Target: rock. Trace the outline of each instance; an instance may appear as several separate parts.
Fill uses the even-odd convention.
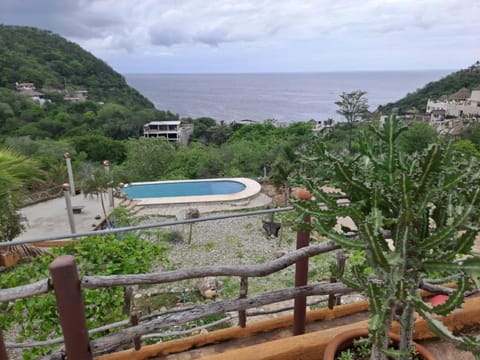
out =
[[[196,208],[188,208],[185,213],[185,219],[195,219],[200,217],[200,213],[198,209]]]
[[[214,277],[207,277],[200,279],[197,283],[197,287],[203,297],[207,299],[211,299],[217,296],[218,288],[218,282],[216,278]]]

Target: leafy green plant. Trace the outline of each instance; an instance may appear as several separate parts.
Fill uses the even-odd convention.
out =
[[[371,126],[369,132],[360,137],[359,154],[336,157],[328,153],[320,142],[314,152],[304,159],[305,170],[298,182],[311,192],[317,201],[297,201],[296,206],[302,216],[308,214],[312,216],[312,226],[315,231],[342,246],[355,260],[351,267],[351,273],[336,274],[346,284],[368,296],[370,313],[369,338],[373,345],[371,359],[384,360],[388,354],[404,360],[408,359],[412,341],[414,317],[416,311],[427,321],[432,331],[441,338],[452,341],[459,348],[480,354],[480,345],[471,338],[454,336],[433,314],[446,315],[462,305],[465,290],[470,286],[470,279],[477,282],[480,271],[480,258],[470,254],[478,228],[476,221],[478,213],[480,172],[474,158],[468,162],[449,146],[431,145],[425,152],[409,155],[399,150],[397,140],[404,129],[395,118],[390,118],[380,127]],[[432,274],[444,276],[457,274],[457,289],[451,293],[445,304],[433,307],[423,301],[417,291],[423,279],[428,279]],[[394,319],[400,322],[401,339],[398,350],[388,349],[388,332]],[[347,236],[348,229],[337,231],[336,226],[338,216],[349,216],[359,230],[354,238]],[[342,193],[328,193],[323,190],[325,185],[337,187]],[[336,202],[341,198],[350,199],[350,205],[346,206]],[[320,201],[327,206],[320,206]]]
[[[120,242],[113,234],[102,237],[90,237],[78,242],[73,242],[65,247],[52,249],[52,254],[39,257],[10,269],[2,274],[0,288],[7,288],[27,284],[50,276],[48,267],[54,258],[61,255],[70,254],[75,256],[79,270],[79,275],[89,274],[102,275],[143,273],[148,271],[154,262],[160,263],[167,261],[163,256],[164,249],[159,246],[140,239],[130,234],[123,237]],[[26,339],[39,340],[60,336],[61,332],[53,292],[43,295],[1,304],[0,328],[7,329],[15,323],[21,325],[19,340],[22,341]],[[82,291],[88,327],[92,328],[114,322],[122,319],[123,291],[120,286],[106,289]],[[24,359],[36,358],[51,351],[51,347],[41,347],[30,350],[24,351]]]

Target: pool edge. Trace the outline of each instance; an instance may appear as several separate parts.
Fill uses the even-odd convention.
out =
[[[190,182],[213,181],[230,181],[239,182],[246,186],[242,191],[231,194],[211,195],[183,196],[156,198],[141,199],[130,199],[135,201],[137,206],[173,205],[177,204],[200,203],[230,202],[234,202],[243,200],[247,200],[257,195],[261,190],[261,185],[255,180],[247,178],[217,178],[213,179],[180,180],[166,181],[167,182]],[[137,184],[150,184],[156,182],[144,182],[142,183],[134,183]]]

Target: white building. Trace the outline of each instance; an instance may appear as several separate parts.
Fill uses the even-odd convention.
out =
[[[193,124],[188,124],[182,125],[180,121],[153,121],[144,125],[144,137],[165,137],[168,141],[175,142],[179,142],[185,145],[187,144],[190,137],[193,132]]]
[[[454,94],[438,100],[428,100],[427,105],[426,112],[430,114],[435,111],[440,110],[445,110],[445,116],[459,117],[466,116],[480,116],[480,89],[473,90],[470,94],[468,89],[463,88]]]

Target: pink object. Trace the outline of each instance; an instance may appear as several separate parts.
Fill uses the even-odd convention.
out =
[[[430,304],[431,304],[434,306],[440,305],[445,303],[447,300],[449,296],[447,295],[440,294],[435,296],[428,300]]]

